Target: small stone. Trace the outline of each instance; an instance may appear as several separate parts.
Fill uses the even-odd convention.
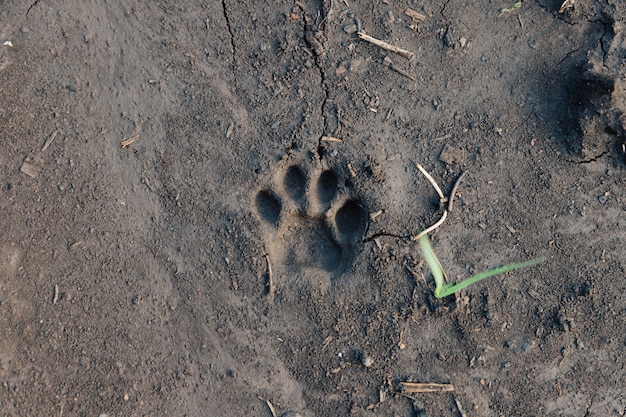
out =
[[[39,167],[36,166],[30,163],[25,160],[20,168],[20,171],[25,174],[32,178],[36,177],[39,170]]]
[[[606,195],[602,195],[598,197],[598,201],[603,205],[607,202],[607,197]]]
[[[346,25],[343,29],[345,33],[349,34],[353,34],[357,32],[357,25],[355,24],[348,24],[350,25]]]
[[[364,355],[362,361],[363,365],[368,368],[372,366],[374,364],[374,360],[368,355]]]
[[[348,71],[345,65],[341,64],[337,67],[336,71],[336,75],[341,75],[347,72]]]

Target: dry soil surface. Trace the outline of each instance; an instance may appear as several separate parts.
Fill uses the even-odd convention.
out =
[[[625,186],[626,6],[622,0],[572,0],[525,0],[516,7],[513,0],[237,1],[0,0],[0,416],[612,416],[625,414],[626,288],[626,190]],[[457,178],[465,172],[447,219],[430,237],[450,280],[456,281],[502,264],[544,256],[543,264],[485,280],[441,301],[434,298],[432,278],[412,237],[442,217],[444,205],[416,165],[421,164],[449,195]],[[453,384],[455,392],[413,393],[402,382]],[[410,52],[404,56],[359,39],[358,31]]]

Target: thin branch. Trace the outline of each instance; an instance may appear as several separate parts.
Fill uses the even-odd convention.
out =
[[[414,53],[404,49],[397,47],[386,42],[372,37],[362,32],[357,32],[358,37],[365,41],[373,44],[383,49],[393,52],[397,53],[409,59],[413,57]]]

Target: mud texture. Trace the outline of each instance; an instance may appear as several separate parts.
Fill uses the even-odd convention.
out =
[[[166,1],[0,1],[0,416],[385,416],[617,416],[626,414],[626,187],[626,6],[622,0],[578,0],[560,13],[560,0],[527,0],[511,11],[514,2],[496,1]],[[447,193],[464,171],[450,214],[430,239],[450,279],[456,281],[502,264],[544,256],[542,265],[485,280],[444,301],[433,298],[433,281],[411,237],[441,218],[441,200],[416,166],[423,165]],[[409,393],[401,382],[453,383],[454,393]],[[361,40],[359,31],[414,53],[409,59]]]

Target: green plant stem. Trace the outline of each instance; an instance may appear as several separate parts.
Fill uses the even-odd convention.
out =
[[[435,292],[434,294],[436,298],[443,298],[463,289],[472,284],[487,278],[510,271],[529,267],[545,261],[543,257],[536,258],[528,261],[517,263],[509,264],[486,271],[473,276],[457,284],[448,283],[444,285],[444,272],[442,267],[432,248],[428,235],[424,235],[418,239],[420,248],[427,265],[430,269],[435,281]]]
[[[431,246],[430,241],[427,234],[420,237],[418,241],[425,261],[429,267],[434,278],[436,287],[436,291],[444,286],[443,269]],[[435,291],[435,296],[437,293]]]
[[[463,289],[472,284],[487,278],[507,272],[536,265],[544,261],[544,257],[539,257],[528,261],[509,264],[486,271],[473,276],[457,284],[447,284],[441,287],[435,289],[435,298],[443,298]]]

